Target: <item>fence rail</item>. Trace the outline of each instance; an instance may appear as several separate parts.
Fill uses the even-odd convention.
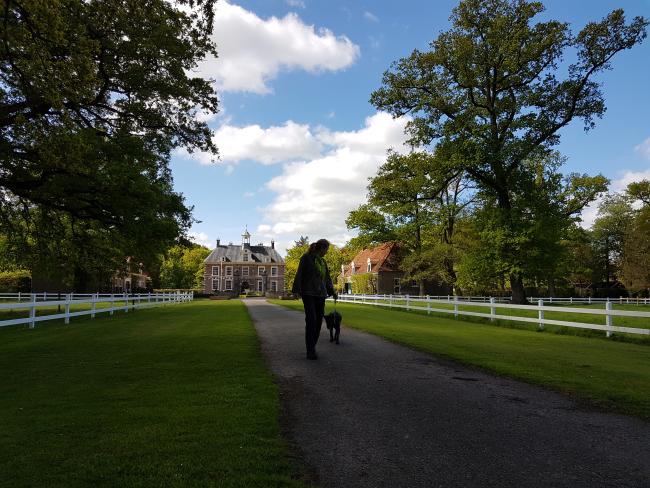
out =
[[[70,318],[80,316],[89,315],[94,319],[96,314],[108,312],[111,316],[116,311],[122,311],[127,312],[135,309],[175,303],[193,301],[193,292],[188,293],[159,293],[137,294],[63,294],[46,293],[16,294],[6,293],[0,294],[0,300],[15,300],[15,302],[0,303],[0,311],[27,310],[30,316],[0,321],[0,327],[23,324],[29,324],[29,328],[34,328],[36,322],[63,319],[65,324],[69,324]],[[59,309],[58,313],[36,316],[37,309],[55,306]],[[71,306],[90,305],[90,309],[84,310],[72,311]],[[109,306],[96,307],[100,304]],[[64,311],[60,311],[62,306]]]
[[[553,325],[605,331],[608,338],[613,331],[633,334],[650,335],[650,328],[623,327],[614,325],[614,317],[630,317],[650,319],[650,312],[622,310],[612,310],[613,301],[606,301],[604,309],[582,308],[550,306],[545,305],[543,299],[538,299],[537,305],[521,305],[498,302],[496,298],[489,298],[487,302],[483,301],[471,300],[467,297],[434,297],[430,296],[422,297],[412,297],[408,295],[359,295],[343,294],[338,297],[339,302],[357,303],[392,308],[421,311],[452,314],[456,317],[460,315],[480,317],[492,320],[500,319],[504,320],[535,323],[542,329],[546,325]],[[550,319],[545,318],[544,312],[574,313],[605,316],[605,324],[598,324]],[[497,308],[504,309],[524,310],[537,312],[537,317],[527,317],[515,315],[503,315],[495,313]],[[461,310],[458,306],[471,306],[489,308],[489,313]],[[453,305],[453,308],[435,308],[435,304],[442,304]]]
[[[529,301],[537,303],[541,300],[545,303],[550,303],[589,304],[606,303],[608,302],[620,304],[639,305],[650,305],[650,298],[636,297],[601,298],[589,297],[529,297]],[[412,298],[430,298],[436,300],[452,301],[455,299],[460,302],[478,302],[489,303],[492,299],[497,303],[511,303],[511,297],[468,296],[456,296],[452,295],[432,296],[421,297],[412,296]],[[404,298],[408,295],[396,295],[378,294],[380,295],[367,295],[370,296],[387,297],[391,296]],[[342,294],[341,297],[348,296],[360,296],[362,295]]]

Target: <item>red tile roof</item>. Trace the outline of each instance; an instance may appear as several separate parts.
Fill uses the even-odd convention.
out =
[[[381,271],[399,271],[399,257],[397,251],[400,245],[396,242],[387,242],[371,248],[362,250],[354,257],[353,261],[355,269],[355,274],[367,273],[367,267],[368,259],[370,259],[371,268],[371,272],[375,273]],[[351,276],[351,263],[344,266],[343,276]]]

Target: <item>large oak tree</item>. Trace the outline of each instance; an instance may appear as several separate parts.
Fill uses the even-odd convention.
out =
[[[407,127],[413,144],[425,145],[434,144],[456,157],[446,159],[456,169],[463,169],[484,192],[491,194],[500,213],[499,220],[506,230],[517,220],[512,214],[525,162],[541,152],[549,150],[559,142],[559,131],[576,118],[583,121],[586,129],[593,127],[595,119],[604,115],[605,105],[599,85],[594,79],[595,75],[609,68],[612,59],[618,52],[631,48],[646,37],[647,20],[639,16],[627,24],[622,10],[613,10],[603,21],[589,23],[575,36],[567,24],[559,21],[534,22],[534,18],[544,10],[542,3],[523,0],[464,0],[452,11],[452,29],[442,33],[430,44],[431,50],[424,52],[416,50],[409,56],[398,61],[384,74],[382,87],[372,94],[371,101],[377,108],[391,112],[395,116],[409,115],[413,118]],[[509,278],[514,302],[526,302],[522,271],[513,266]],[[516,256],[507,239],[502,241],[501,256]],[[570,49],[576,60],[568,66],[562,65],[563,57]]]

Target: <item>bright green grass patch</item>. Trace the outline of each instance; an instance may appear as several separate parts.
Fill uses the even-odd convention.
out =
[[[650,420],[650,347],[645,345],[566,335],[542,333],[531,330],[507,328],[401,311],[384,309],[379,307],[338,303],[337,308],[343,315],[343,326],[356,328],[440,356],[483,368],[501,375],[505,375],[574,395],[577,399],[611,411],[636,415]],[[299,301],[272,301],[297,310],[303,310]]]
[[[546,319],[605,325],[606,321],[606,315],[569,312],[565,311],[544,311]],[[650,328],[650,318],[614,316],[612,325],[639,328]],[[499,304],[495,304],[495,311],[497,315],[538,318],[538,310],[515,309],[499,307]],[[545,307],[574,308],[588,310],[605,310],[605,303],[590,304],[545,303]],[[612,310],[622,310],[640,312],[650,312],[650,306],[643,305],[623,304],[612,302]],[[490,314],[490,306],[480,306],[459,302],[458,310]],[[431,302],[431,309],[454,310],[453,302]],[[427,303],[423,301],[413,301],[409,301],[409,306],[415,309],[426,309]],[[406,306],[406,299],[395,299],[392,303],[396,305]],[[545,325],[556,331],[558,327]],[[604,332],[597,332],[596,335],[604,335]]]
[[[299,471],[280,436],[278,391],[261,359],[258,340],[244,305],[238,301],[203,301],[122,313],[110,317],[106,314],[94,320],[81,316],[67,325],[46,323],[31,331],[23,326],[0,329],[0,462],[0,486],[121,487],[213,487],[306,486],[296,475]]]

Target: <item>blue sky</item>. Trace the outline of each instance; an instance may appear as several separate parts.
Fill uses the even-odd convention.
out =
[[[351,235],[343,223],[348,212],[364,201],[367,180],[383,162],[387,148],[402,149],[404,121],[398,121],[378,112],[368,102],[371,92],[379,87],[382,75],[392,62],[409,54],[414,48],[426,49],[430,41],[449,26],[448,16],[457,2],[449,0],[356,1],[322,0],[219,0],[214,34],[219,50],[219,59],[206,61],[198,71],[214,79],[221,98],[221,113],[207,117],[222,159],[212,163],[206,155],[175,154],[171,163],[176,189],[184,194],[199,222],[190,230],[196,241],[214,247],[215,240],[238,242],[246,224],[254,243],[275,241],[282,252],[303,234],[313,240],[324,237],[342,245]],[[611,190],[620,190],[631,181],[650,177],[650,40],[615,57],[612,70],[599,75],[608,111],[593,130],[585,133],[579,120],[564,130],[558,150],[568,158],[564,171],[606,175],[612,182]],[[650,0],[545,0],[546,10],[540,19],[555,19],[570,23],[575,33],[589,21],[599,20],[614,8],[623,8],[629,20],[638,14],[650,19]],[[583,214],[587,224],[594,218],[594,205]]]

